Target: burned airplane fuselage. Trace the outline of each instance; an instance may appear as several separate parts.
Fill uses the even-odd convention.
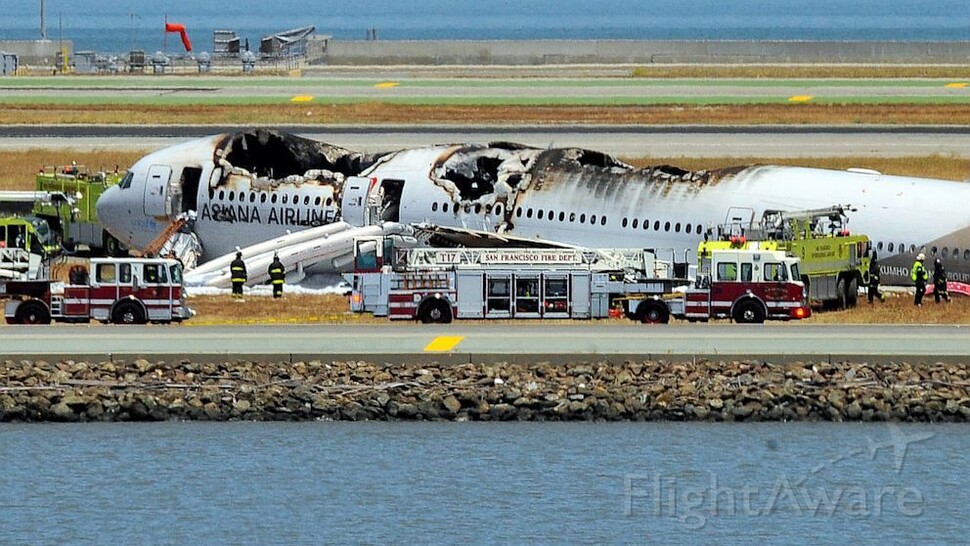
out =
[[[204,249],[202,261],[297,230],[341,220],[355,226],[390,221],[490,231],[590,247],[645,247],[665,250],[690,259],[709,226],[725,222],[729,208],[748,207],[757,218],[765,210],[797,210],[826,207],[836,203],[853,205],[852,228],[870,235],[879,247],[883,265],[907,262],[918,251],[945,250],[948,258],[970,261],[970,242],[956,235],[968,232],[970,220],[958,204],[970,199],[970,184],[857,172],[773,166],[750,166],[693,172],[665,165],[639,169],[602,153],[581,149],[545,149],[504,142],[437,146],[369,155],[279,132],[254,130],[196,140],[148,155],[132,167],[124,185],[106,191],[98,204],[99,218],[111,234],[135,248],[144,247],[178,214],[192,210],[196,219],[193,228]],[[951,272],[962,270],[951,262],[946,267]],[[917,217],[933,221],[908,221]]]

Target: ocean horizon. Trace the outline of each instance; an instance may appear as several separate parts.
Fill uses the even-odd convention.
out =
[[[364,40],[375,31],[380,40],[538,40],[543,39],[720,40],[970,41],[970,13],[965,3],[953,0],[896,2],[825,0],[800,4],[754,0],[604,0],[595,4],[579,0],[495,0],[486,3],[467,0],[364,0],[353,3],[306,0],[286,0],[274,3],[243,0],[232,3],[201,3],[190,0],[165,0],[148,4],[122,0],[45,0],[45,23],[47,40],[72,40],[75,51],[92,50],[104,53],[122,53],[132,50],[178,52],[182,48],[177,35],[163,33],[165,20],[185,25],[196,52],[212,51],[214,29],[233,30],[255,50],[261,37],[298,27],[314,26],[318,35],[329,35],[338,40]],[[4,16],[0,21],[0,40],[41,39],[40,0],[3,0]]]

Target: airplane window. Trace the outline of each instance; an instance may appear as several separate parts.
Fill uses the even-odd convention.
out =
[[[601,217],[600,222],[601,226],[605,226],[607,223],[607,218],[605,215]]]
[[[436,202],[431,204],[431,209],[434,213],[435,212],[438,210],[438,203]]]
[[[560,211],[559,216],[559,222],[563,222],[565,219],[565,213],[562,211]]]
[[[932,246],[934,247],[931,247],[931,253],[934,255],[936,255],[938,251],[938,249],[936,246]]]
[[[485,206],[485,211],[486,215],[489,214],[491,214],[492,210],[492,204],[491,206],[490,204]]]
[[[878,242],[876,246],[877,246],[877,250],[880,250],[880,252],[883,248],[883,242],[879,241],[881,242]]]
[[[679,233],[681,228],[681,224],[679,222],[675,224],[675,232]]]
[[[527,210],[526,215],[527,218],[532,218],[533,213],[533,209],[531,207]]]
[[[671,225],[669,221],[664,223],[664,231],[669,232],[670,230]]]
[[[655,231],[659,231],[660,227],[660,221],[658,220],[654,222],[653,228]]]
[[[901,253],[906,251],[906,248],[904,243],[899,243],[897,251]]]
[[[220,201],[225,200],[225,192],[224,190],[220,190],[219,195],[219,199]]]
[[[889,252],[893,252],[894,248],[894,243],[890,242],[888,245],[887,249]]]
[[[517,207],[516,212],[516,217],[521,217],[522,215],[522,209],[521,207]]]
[[[308,205],[309,205],[310,200],[309,196],[304,196],[303,202],[305,206]]]
[[[543,210],[542,209],[538,209],[537,212],[537,219],[541,220],[544,216]]]
[[[265,203],[267,200],[267,194],[265,193],[261,193],[260,196],[260,203]]]
[[[236,194],[232,191],[230,191],[228,195],[228,199],[230,202],[234,201],[235,195]]]
[[[325,206],[329,207],[330,206],[332,205],[333,201],[331,197],[328,197],[325,202]]]
[[[586,215],[584,213],[580,215],[579,220],[580,223],[585,223],[586,219]]]
[[[274,193],[271,197],[271,203],[275,204],[278,200],[278,195]]]
[[[692,229],[692,225],[689,223],[687,223],[684,229],[685,233],[691,233]]]
[[[121,189],[125,189],[129,188],[133,179],[133,173],[129,171],[125,175],[119,186]]]
[[[638,219],[634,218],[632,222],[632,228],[635,229],[638,227]]]
[[[943,257],[945,257],[948,253],[948,247],[943,247],[941,252]]]
[[[553,221],[555,220],[555,216],[554,211],[550,210],[548,213],[548,219],[549,221]]]
[[[482,205],[479,203],[475,205],[475,212],[476,214],[480,214],[482,210]]]
[[[442,212],[448,213],[449,206],[447,202],[446,202],[442,204]]]
[[[702,235],[702,228],[701,224],[698,224],[696,227],[696,234],[700,235],[701,233]]]
[[[576,214],[573,212],[571,212],[569,216],[569,222],[575,222],[576,218]]]
[[[590,223],[591,225],[595,225],[596,223],[596,215],[591,215],[590,218]]]
[[[254,203],[256,200],[256,193],[254,192],[252,193],[250,193],[249,199],[250,203]]]
[[[465,204],[463,208],[464,208],[464,213],[468,214],[469,213],[471,212],[471,208],[469,204]]]
[[[954,248],[953,251],[953,256],[952,254],[953,259],[957,259],[959,256],[959,250],[958,248]]]
[[[621,227],[625,228],[628,224],[628,220],[627,218],[623,218],[621,222]]]
[[[314,205],[316,206],[320,206],[322,201],[322,197],[318,196],[314,199]]]
[[[916,249],[915,245],[910,245],[910,252],[915,252],[916,250]]]
[[[215,191],[211,188],[209,188],[208,193],[209,199],[212,200],[213,200],[215,195]]]
[[[282,203],[284,204],[288,204],[289,197],[287,193],[286,195],[285,192],[282,196]]]
[[[970,249],[965,249],[963,253],[963,260],[966,261],[970,261]]]
[[[496,204],[493,210],[496,216],[501,216],[503,212],[503,208],[502,204]]]

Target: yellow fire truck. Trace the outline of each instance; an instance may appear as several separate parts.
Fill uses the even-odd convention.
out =
[[[742,249],[777,250],[800,259],[800,270],[811,304],[818,306],[842,309],[855,306],[860,286],[864,286],[870,259],[871,244],[867,235],[850,234],[847,226],[849,206],[836,205],[827,208],[798,211],[767,210],[757,222],[752,208],[730,207],[725,223],[715,229],[709,229],[698,249],[699,268],[703,269],[713,250]]]

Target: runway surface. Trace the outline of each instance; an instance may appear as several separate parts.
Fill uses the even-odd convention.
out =
[[[46,326],[9,326],[0,328],[3,342],[0,359],[80,359],[97,360],[145,358],[155,360],[192,359],[284,361],[313,360],[361,360],[381,362],[565,362],[581,360],[618,361],[629,359],[693,360],[703,358],[720,360],[753,359],[776,362],[808,360],[820,361],[841,360],[876,362],[970,362],[970,326],[927,326],[770,324],[758,325],[712,324],[646,326],[635,324],[580,323],[560,325],[534,324],[454,324],[448,325],[387,324],[383,325],[150,326],[138,327],[65,325]]]
[[[894,157],[940,154],[970,158],[970,126],[798,126],[776,125],[752,126],[660,126],[566,125],[554,127],[542,126],[335,126],[325,127],[296,125],[277,128],[360,151],[374,152],[441,143],[511,141],[542,147],[582,147],[624,157]],[[0,126],[0,150],[23,150],[37,148],[58,148],[80,150],[139,150],[152,151],[197,137],[241,129],[237,126],[59,126]]]

